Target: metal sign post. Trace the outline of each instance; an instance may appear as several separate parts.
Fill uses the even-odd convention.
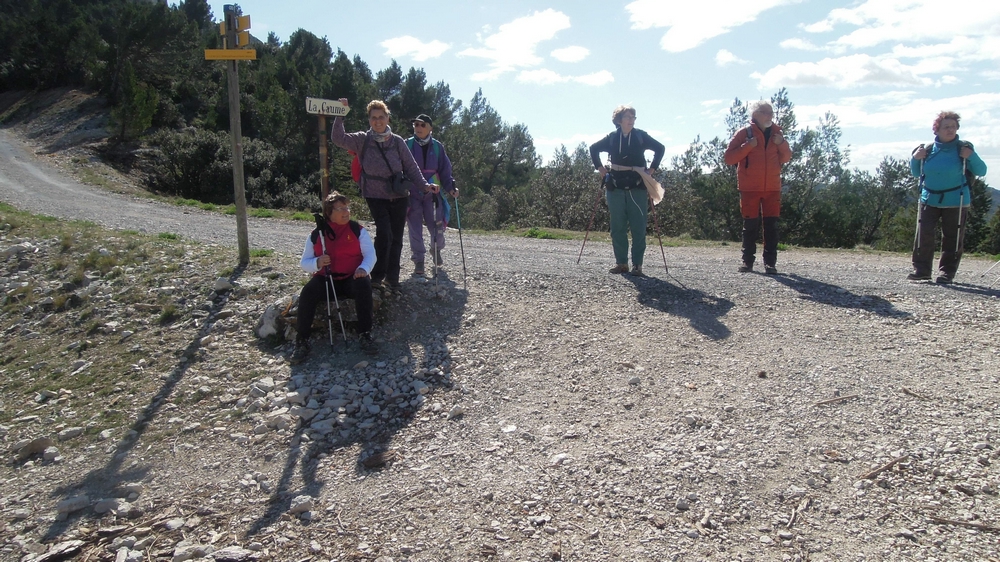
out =
[[[321,201],[326,199],[329,191],[328,144],[326,129],[326,116],[346,116],[350,110],[338,101],[306,97],[306,113],[317,115],[318,120],[320,165],[321,169]]]
[[[256,60],[256,50],[240,49],[249,44],[250,17],[237,15],[235,5],[224,5],[224,21],[220,23],[220,33],[224,38],[224,49],[205,49],[205,60],[227,60],[228,96],[232,147],[233,167],[234,195],[236,209],[239,263],[244,266],[249,263],[250,255],[249,248],[242,146],[242,139],[240,115],[240,102],[237,61],[242,60]]]

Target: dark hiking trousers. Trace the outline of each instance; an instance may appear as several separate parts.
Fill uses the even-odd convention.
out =
[[[371,281],[370,277],[355,278],[351,277],[333,282],[337,300],[354,299],[358,322],[358,333],[371,332],[373,320],[373,302]],[[326,306],[327,290],[327,276],[321,275],[314,275],[300,292],[296,327],[298,340],[305,340],[309,338],[317,306]],[[336,315],[336,307],[333,294],[329,293],[330,315]]]
[[[961,213],[958,207],[946,208],[934,207],[921,203],[918,214],[919,227],[913,252],[912,261],[915,273],[930,276],[933,268],[932,264],[935,250],[934,244],[937,225],[940,220],[942,232],[942,249],[938,267],[939,273],[952,279],[957,272],[964,249],[965,226],[968,218],[968,207],[962,208]],[[959,217],[961,217],[961,233],[959,226]]]
[[[380,282],[385,280],[391,285],[398,285],[400,275],[400,261],[403,244],[403,235],[408,204],[408,197],[401,197],[394,199],[387,199],[365,198],[376,227],[376,232],[373,244],[376,252],[376,263],[371,272],[371,282]]]
[[[742,237],[742,259],[745,264],[752,266],[755,262],[756,242],[763,221],[763,249],[762,256],[764,264],[772,267],[776,265],[778,238],[778,217],[744,218]]]

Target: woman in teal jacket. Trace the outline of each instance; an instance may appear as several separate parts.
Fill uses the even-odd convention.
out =
[[[932,129],[936,136],[933,144],[928,147],[921,145],[912,154],[910,165],[912,175],[920,178],[921,194],[918,210],[918,220],[912,259],[914,271],[906,278],[912,281],[930,280],[934,253],[935,230],[940,220],[942,230],[942,249],[936,282],[943,284],[951,283],[958,269],[964,248],[964,237],[971,200],[970,186],[966,176],[966,170],[975,176],[985,176],[988,167],[975,151],[971,143],[959,140],[958,133],[960,117],[956,112],[941,112],[934,121]]]

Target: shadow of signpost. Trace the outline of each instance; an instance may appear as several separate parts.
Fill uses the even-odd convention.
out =
[[[55,489],[51,496],[65,500],[84,493],[89,497],[108,498],[114,497],[114,491],[124,483],[142,481],[147,475],[152,467],[133,465],[122,470],[134,448],[141,442],[141,438],[164,406],[170,403],[177,387],[188,371],[195,363],[187,360],[195,355],[202,346],[201,340],[209,334],[218,318],[218,314],[229,302],[229,293],[214,300],[207,317],[181,355],[182,359],[166,376],[162,385],[138,415],[127,434],[119,441],[112,452],[110,461],[101,468],[86,473],[80,480]],[[90,510],[79,510],[68,514],[65,519],[53,521],[43,536],[42,541],[54,540],[66,531],[75,521],[85,517],[98,519],[102,516]],[[240,265],[228,279],[233,285],[242,275],[246,266]]]

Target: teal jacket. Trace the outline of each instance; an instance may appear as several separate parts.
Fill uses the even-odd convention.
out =
[[[957,138],[949,143],[939,142],[936,138],[934,143],[925,147],[928,153],[923,162],[923,176],[921,184],[921,201],[927,205],[941,208],[968,207],[971,203],[970,189],[963,172],[963,163],[959,155],[960,146],[972,147],[971,143],[963,142]],[[977,176],[984,176],[987,172],[987,166],[977,153],[973,152],[966,162],[967,169]],[[921,161],[911,157],[910,165],[911,173],[915,177],[921,177]]]

